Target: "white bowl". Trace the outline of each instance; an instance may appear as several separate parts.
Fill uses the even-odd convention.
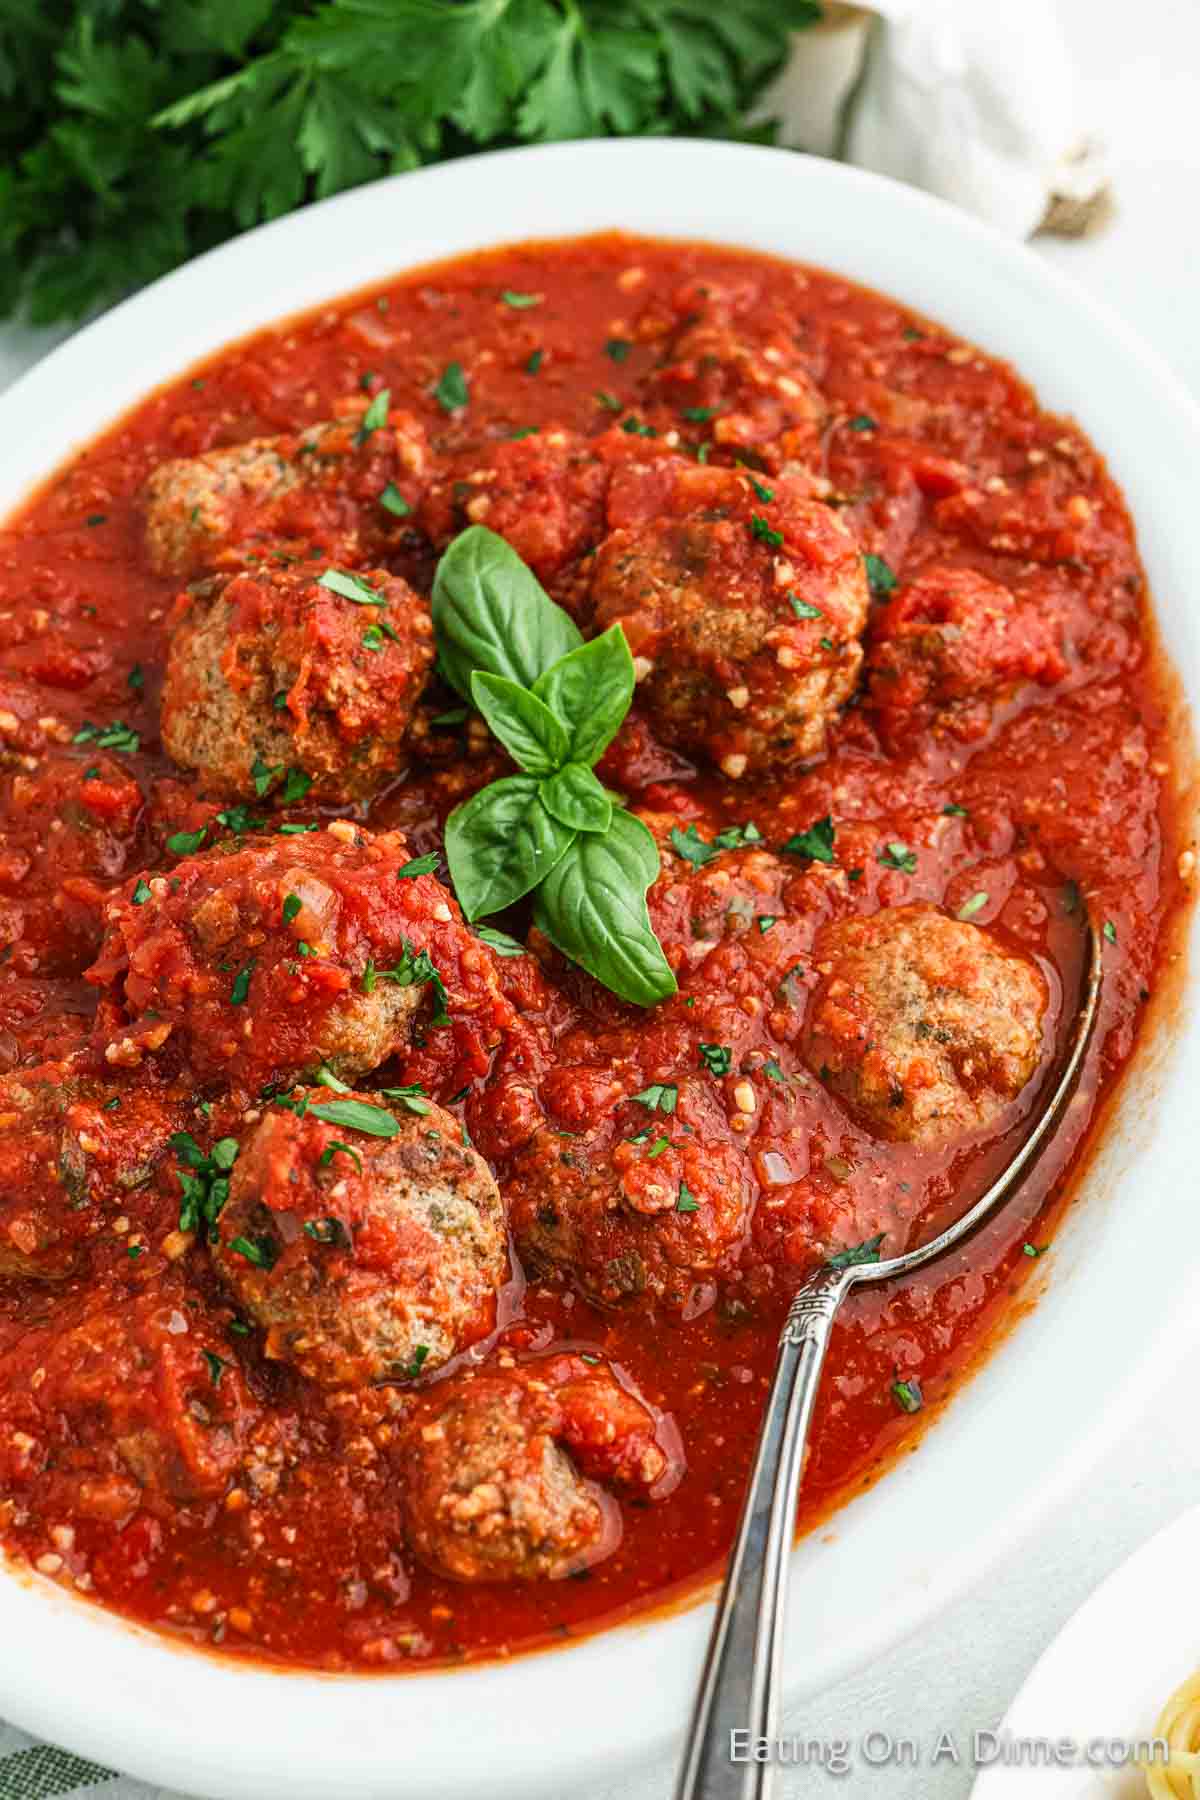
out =
[[[1146,1800],[1146,1780],[1136,1766],[1137,1747],[1153,1741],[1157,1721],[1174,1690],[1200,1670],[1200,1506],[1186,1512],[1144,1544],[1093,1592],[1043,1654],[1005,1715],[995,1741],[984,1741],[983,1768],[971,1792],[974,1800]],[[1031,1766],[1029,1745],[1064,1740],[1075,1746],[1058,1766]]]
[[[66,456],[155,386],[230,339],[403,268],[500,242],[613,228],[738,244],[825,266],[885,290],[1016,363],[1048,407],[1072,414],[1105,452],[1133,507],[1168,649],[1193,701],[1200,695],[1200,657],[1194,596],[1200,417],[1164,367],[1117,323],[1029,253],[916,191],[844,167],[758,148],[673,140],[588,143],[494,154],[380,182],[251,233],[154,285],[61,347],[0,401],[0,516]],[[573,1647],[474,1670],[383,1679],[279,1673],[183,1651],[30,1578],[0,1574],[0,1712],[21,1726],[152,1781],[229,1799],[287,1792],[297,1800],[373,1800],[405,1790],[427,1800],[555,1796],[635,1767],[677,1734],[687,1716],[712,1610],[706,1604],[604,1633]],[[813,1693],[896,1642],[973,1581],[1075,1483],[1136,1403],[1140,1386],[1200,1335],[1188,1263],[1197,1262],[1193,1102],[1184,1073],[1200,1044],[1195,992],[1142,1052],[1052,1259],[1043,1301],[999,1349],[922,1447],[795,1552],[787,1660],[789,1690]],[[1153,1246],[1170,1246],[1170,1279],[1153,1254]]]

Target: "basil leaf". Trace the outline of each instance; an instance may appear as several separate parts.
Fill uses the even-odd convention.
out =
[[[648,829],[624,810],[616,808],[607,834],[580,834],[541,885],[534,902],[534,921],[559,950],[622,998],[646,1007],[675,993],[678,985],[651,926],[644,894],[660,870],[658,847]]]
[[[566,759],[568,744],[566,729],[548,705],[534,693],[503,676],[477,671],[471,677],[471,698],[491,730],[523,769],[537,776],[552,775]]]
[[[470,677],[476,669],[505,677],[529,688],[553,663],[582,644],[580,633],[568,615],[551,601],[528,568],[504,540],[483,526],[471,526],[455,538],[440,560],[433,585],[431,606],[438,642],[440,662],[448,679],[464,698],[471,699]]]
[[[453,885],[465,915],[471,921],[511,904],[544,879],[570,848],[575,834],[551,816],[540,797],[538,777],[520,774],[490,784],[451,814],[446,826],[445,845]]]
[[[568,762],[556,773],[543,780],[540,791],[543,802],[553,817],[573,830],[587,832],[607,832],[614,816],[612,801],[591,769],[581,762]]]
[[[568,729],[570,760],[590,766],[596,762],[614,738],[631,704],[635,681],[633,659],[622,628],[617,623],[599,637],[562,657],[535,682],[533,691],[552,708]]]

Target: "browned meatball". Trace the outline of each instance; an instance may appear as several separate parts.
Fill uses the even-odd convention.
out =
[[[683,1465],[672,1428],[618,1383],[609,1369],[564,1354],[525,1365],[503,1376],[473,1376],[456,1381],[435,1413],[411,1425],[404,1441],[406,1530],[412,1550],[438,1575],[465,1582],[561,1578],[599,1561],[617,1547],[622,1532],[619,1510],[599,1482],[642,1500],[660,1498],[678,1481]]]
[[[71,1448],[63,1463],[63,1481],[78,1482],[76,1512],[120,1525],[142,1505],[153,1514],[174,1517],[179,1505],[220,1498],[249,1463],[250,1445],[262,1418],[224,1331],[206,1314],[180,1279],[168,1273],[156,1288],[88,1311],[78,1323],[60,1331],[46,1350],[46,1388],[62,1416],[53,1421],[59,1433],[68,1424]]]
[[[609,470],[590,443],[574,432],[550,426],[522,438],[501,440],[463,450],[447,460],[429,486],[420,509],[420,522],[438,548],[444,547],[458,531],[472,524],[482,524],[505,538],[552,593],[570,586],[573,566],[598,541],[603,529],[603,505]]]
[[[319,1088],[296,1091],[267,1112],[240,1150],[212,1257],[242,1306],[266,1331],[266,1354],[291,1361],[306,1376],[327,1387],[409,1380],[440,1365],[494,1328],[497,1291],[507,1276],[507,1254],[500,1194],[483,1159],[462,1142],[461,1128],[452,1116],[425,1100],[337,1094]]]
[[[343,820],[324,830],[218,842],[212,849],[183,857],[170,873],[139,877],[108,902],[106,939],[87,979],[104,990],[95,1033],[109,1064],[132,1067],[168,1046],[182,1050],[199,1082],[257,1094],[267,1083],[289,1084],[324,1063],[346,1081],[370,1071],[407,1044],[414,1019],[421,1016],[441,1047],[464,1054],[468,1038],[494,1048],[513,1011],[500,994],[494,956],[466,927],[448,892],[427,872],[406,873],[412,860],[400,833],[371,834]]]
[[[612,530],[597,554],[591,592],[596,629],[620,622],[642,675],[638,692],[660,735],[672,745],[705,754],[733,779],[817,757],[824,751],[828,721],[854,690],[870,597],[862,557],[837,515],[785,476],[762,482],[749,473],[664,461],[617,471],[607,505]]]
[[[755,296],[752,289],[734,290],[707,283],[687,283],[674,298],[678,323],[664,346],[661,363],[646,382],[649,415],[663,432],[674,428],[711,442],[719,452],[746,453],[764,468],[778,470],[790,463],[807,462],[816,455],[828,406],[795,346],[794,333],[778,318],[751,324],[749,316]]]
[[[984,928],[951,919],[930,905],[911,905],[837,923],[820,933],[813,956],[822,979],[810,1005],[803,1051],[809,1067],[879,1135],[930,1147],[994,1126],[1037,1069],[1042,1055],[1042,1020],[1049,1000],[1045,978],[1025,956],[1005,949]]]
[[[254,571],[216,576],[181,596],[173,616],[162,704],[162,742],[178,764],[199,771],[230,792],[253,799],[291,797],[294,790],[337,803],[364,798],[396,774],[406,733],[435,657],[429,605],[402,580],[378,569],[355,574],[319,563],[266,564]]]
[[[741,1241],[750,1201],[750,1180],[743,1146],[731,1128],[722,1092],[710,1082],[691,1077],[645,1089],[646,1101],[630,1096],[612,1103],[597,1123],[582,1131],[563,1132],[553,1120],[540,1127],[517,1154],[505,1183],[511,1226],[523,1259],[534,1270],[566,1271],[589,1298],[606,1305],[659,1301],[673,1311],[692,1311]],[[555,1087],[590,1081],[593,1069],[556,1069]]]
[[[423,426],[408,413],[390,414],[386,424],[368,432],[361,400],[358,414],[279,436],[260,438],[161,464],[149,478],[142,495],[147,556],[156,573],[182,580],[217,568],[240,565],[285,544],[354,562],[375,555],[395,540],[416,500],[429,457]]]
[[[85,1059],[78,1057],[26,1069],[0,1079],[0,1278],[60,1281],[84,1271],[89,1246],[99,1228],[127,1204],[129,1195],[143,1185],[167,1151],[169,1138],[180,1122],[180,1107],[147,1084],[137,1089],[118,1088],[90,1071]]]
[[[931,730],[970,742],[987,734],[996,704],[1029,680],[1049,687],[1067,674],[1059,623],[1034,604],[1020,605],[1008,588],[971,569],[939,566],[926,570],[877,613],[872,625],[867,664],[870,700],[886,741],[899,747],[916,734]]]

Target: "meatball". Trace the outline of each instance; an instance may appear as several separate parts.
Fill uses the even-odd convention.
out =
[[[180,1108],[149,1085],[128,1091],[98,1077],[80,1057],[15,1072],[0,1079],[0,1278],[59,1282],[81,1272],[103,1215],[124,1209],[132,1192],[143,1186],[167,1151],[171,1134],[180,1121]]]
[[[852,692],[862,656],[860,638],[870,602],[864,565],[853,539],[831,509],[806,497],[786,476],[764,484],[748,473],[666,462],[619,470],[612,480],[608,512],[613,529],[598,551],[591,592],[596,630],[620,622],[642,673],[638,694],[663,740],[682,749],[703,752],[733,779],[812,759],[824,752],[828,720]]]
[[[657,1420],[645,1403],[620,1385],[610,1370],[572,1355],[560,1355],[501,1376],[471,1376],[456,1382],[435,1414],[413,1422],[403,1442],[405,1524],[411,1549],[435,1574],[465,1582],[561,1578],[596,1563],[615,1549],[622,1533],[619,1510],[599,1481],[640,1500],[661,1498],[678,1481],[683,1465],[669,1421]]]
[[[261,1415],[238,1365],[230,1340],[179,1279],[167,1275],[158,1287],[92,1309],[74,1326],[59,1332],[47,1348],[45,1389],[71,1426],[71,1455],[65,1466],[79,1481],[77,1511],[121,1524],[142,1504],[156,1514],[175,1515],[179,1505],[220,1499],[240,1473]]]
[[[24,973],[76,976],[96,952],[102,933],[102,904],[106,889],[123,875],[137,835],[144,802],[138,783],[113,755],[87,747],[48,754],[30,770],[10,773],[0,781],[0,804],[6,822],[0,832],[0,936],[10,948],[10,961]]]
[[[995,705],[1025,681],[1051,686],[1069,672],[1054,623],[1035,608],[1020,605],[1008,588],[968,568],[938,567],[926,570],[879,611],[873,623],[867,659],[868,693],[885,741],[898,746],[917,733],[931,730],[970,742],[987,734]]]
[[[423,426],[408,413],[392,414],[385,425],[370,430],[363,412],[316,425],[285,435],[259,438],[159,465],[142,492],[147,558],[157,574],[177,580],[254,560],[256,553],[286,544],[352,562],[378,555],[397,539],[418,495],[429,456]]]
[[[134,1066],[169,1043],[184,1053],[198,1082],[257,1094],[267,1083],[289,1084],[324,1063],[340,1078],[352,1081],[406,1046],[416,1022],[436,1036],[444,1027],[450,1047],[471,1036],[495,1044],[512,1012],[500,993],[493,953],[467,930],[449,893],[428,873],[405,874],[410,860],[400,833],[372,835],[342,820],[325,830],[296,828],[296,834],[220,841],[207,851],[184,857],[168,876],[139,877],[109,902],[105,942],[86,978],[105,992],[96,1020],[96,1038],[110,1065]]]
[[[576,1131],[564,1131],[551,1120],[537,1128],[514,1159],[505,1184],[511,1227],[520,1252],[531,1271],[565,1271],[589,1298],[603,1305],[657,1301],[673,1312],[697,1311],[742,1240],[751,1199],[750,1173],[744,1151],[730,1127],[722,1093],[710,1080],[689,1076],[666,1085],[652,1084],[642,1101],[631,1095],[611,1103],[598,1121]],[[588,1067],[558,1067],[555,1086],[588,1089],[596,1072]]]
[[[1022,955],[1003,949],[986,929],[951,919],[930,905],[910,905],[832,924],[819,935],[813,954],[821,979],[810,1004],[803,1049],[807,1065],[878,1135],[930,1148],[996,1125],[1008,1103],[1016,1099],[1039,1065],[1048,992],[1043,974]]]
[[[279,797],[297,782],[316,799],[338,803],[365,798],[396,773],[406,732],[433,663],[435,646],[428,604],[403,581],[379,569],[355,575],[310,562],[216,576],[180,596],[173,617],[162,703],[163,744],[176,762],[247,798]]]
[[[649,416],[664,430],[681,429],[708,439],[720,450],[749,453],[764,468],[776,470],[815,458],[828,406],[797,350],[793,333],[777,318],[753,327],[747,318],[754,293],[692,283],[681,289],[674,302],[680,321],[665,344],[661,363],[646,383]]]
[[[240,1150],[219,1224],[213,1259],[243,1308],[266,1330],[266,1354],[293,1362],[302,1374],[328,1388],[407,1380],[438,1367],[494,1328],[497,1292],[507,1275],[506,1242],[500,1193],[483,1159],[463,1142],[458,1121],[438,1107],[412,1096],[389,1110],[376,1094],[338,1095],[321,1088],[298,1091],[267,1113]],[[386,1128],[391,1136],[372,1135],[350,1122],[356,1115]]]
[[[448,460],[438,478],[431,482],[420,509],[420,521],[435,545],[442,549],[458,531],[473,523],[483,524],[507,540],[551,592],[570,587],[573,564],[598,541],[603,529],[603,508],[609,470],[586,439],[566,429],[549,427],[525,437],[503,440],[465,450]]]

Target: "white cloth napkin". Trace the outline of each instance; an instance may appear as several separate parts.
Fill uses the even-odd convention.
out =
[[[795,35],[792,57],[756,107],[754,117],[778,119],[783,144],[846,160],[926,189],[1023,238],[1042,228],[1072,233],[1088,229],[1106,215],[1108,177],[1103,152],[1081,115],[1074,75],[1051,0],[874,0],[870,8],[833,2],[818,25]]]

